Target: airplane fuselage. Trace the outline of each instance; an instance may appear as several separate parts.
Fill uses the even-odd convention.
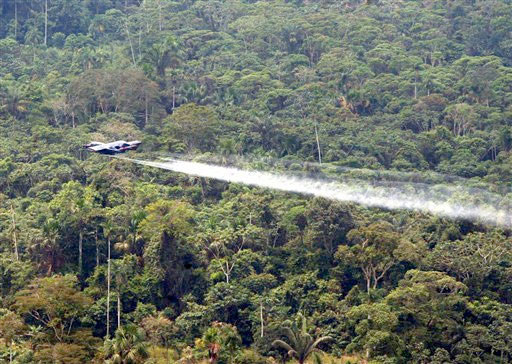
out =
[[[130,150],[136,150],[140,146],[141,142],[137,140],[128,142],[122,140],[113,142],[110,143],[92,142],[83,146],[89,150],[100,154],[113,155],[123,153]]]

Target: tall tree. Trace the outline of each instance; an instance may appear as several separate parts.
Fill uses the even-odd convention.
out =
[[[36,279],[17,294],[13,307],[18,313],[28,317],[44,327],[54,340],[61,342],[69,340],[72,333],[80,324],[80,320],[83,316],[87,307],[92,304],[92,300],[77,289],[78,280],[71,275],[62,276],[58,275],[56,276]]]
[[[106,338],[110,340],[110,301],[111,279],[111,239],[113,232],[113,224],[109,221],[103,222],[103,233],[107,240],[107,294],[106,317]]]
[[[78,272],[81,278],[83,278],[83,246],[84,238],[89,220],[94,209],[97,204],[97,194],[92,187],[83,187],[77,182],[73,181],[67,183],[62,186],[62,190],[58,193],[50,203],[50,207],[55,213],[57,218],[61,225],[67,236],[73,236],[73,231],[64,229],[76,229],[78,236]]]
[[[363,273],[366,284],[367,293],[370,293],[370,289],[376,289],[379,283],[391,268],[400,261],[400,250],[401,244],[408,244],[401,241],[399,234],[395,232],[391,224],[382,222],[383,223],[375,223],[368,226],[351,230],[348,234],[348,239],[352,242],[352,246],[340,245],[335,255],[337,259],[345,264],[358,267]]]
[[[147,46],[143,52],[143,62],[144,62],[154,68],[154,72],[157,77],[164,77],[167,68],[178,66],[182,58],[182,53],[179,41],[174,35],[169,35],[164,37],[159,37],[159,40]]]
[[[121,297],[124,287],[134,272],[134,265],[136,261],[135,257],[132,255],[127,255],[120,259],[115,260],[113,266],[113,270],[115,278],[117,295],[117,327],[121,327],[121,316],[122,312]]]

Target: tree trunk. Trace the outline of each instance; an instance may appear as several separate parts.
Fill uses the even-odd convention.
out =
[[[138,59],[140,60],[142,56],[141,54],[142,44],[142,28],[139,29],[138,40]]]
[[[361,265],[361,270],[363,271],[366,282],[367,291],[368,295],[370,293],[371,283],[371,273],[369,268],[362,266]]]
[[[128,25],[126,25],[126,31],[128,38],[130,46],[131,53],[133,65],[136,66],[136,63],[134,50],[133,45],[130,34],[128,27]]]
[[[264,324],[263,311],[263,307],[262,300],[260,300],[260,315],[261,329],[261,333],[260,334],[262,339],[264,336]]]
[[[317,125],[315,122],[315,128],[314,126],[316,139],[318,155],[319,162],[320,164],[322,163],[322,159],[320,147],[318,133],[317,129]]]
[[[98,234],[98,230],[96,227],[95,236],[96,256],[96,268],[99,267],[100,260],[99,257],[99,251]]]
[[[158,8],[159,24],[159,31],[162,31],[162,8],[161,1],[159,0],[158,3]]]
[[[79,248],[78,246],[79,252],[79,256],[78,263],[79,267],[78,267],[80,278],[82,278],[82,268],[83,258],[82,254],[83,248],[83,232],[84,231],[80,230],[79,235]]]
[[[145,126],[149,125],[148,124],[149,117],[148,106],[148,97],[146,92],[145,97]]]
[[[14,14],[15,22],[14,27],[15,25],[14,34],[14,38],[17,39],[18,20],[17,2],[17,0],[14,0]]]
[[[175,108],[176,94],[175,95],[176,88],[177,87],[173,86],[172,97],[172,110],[176,109]]]
[[[48,0],[45,0],[45,18],[44,35],[44,45],[47,46],[48,30]]]
[[[117,326],[118,328],[121,327],[121,307],[120,290],[118,287],[117,298]]]
[[[13,237],[14,251],[15,257],[18,262],[19,259],[19,255],[18,248],[16,231],[16,227],[15,212],[12,204],[11,203],[12,222]]]
[[[110,338],[109,333],[110,326],[109,322],[110,316],[110,288],[111,278],[110,280],[111,272],[111,261],[110,256],[111,252],[110,245],[110,238],[108,238],[108,243],[107,274],[107,299],[106,320],[107,321],[106,328],[106,333],[107,339]]]

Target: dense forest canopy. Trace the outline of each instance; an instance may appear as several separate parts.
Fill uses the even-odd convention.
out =
[[[450,220],[417,212],[381,210],[166,172],[88,153],[81,147],[92,140],[142,139],[137,156],[145,157],[173,153],[224,158],[235,156],[318,162],[335,166],[403,172],[434,172],[464,177],[474,185],[485,184],[504,195],[512,192],[512,3],[508,0],[264,0],[0,0],[0,361],[14,363],[203,363],[274,363],[287,361],[401,363],[507,363],[512,361],[512,242],[509,231],[475,222]],[[315,357],[314,347],[327,354]]]

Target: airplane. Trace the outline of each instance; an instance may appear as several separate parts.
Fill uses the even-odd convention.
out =
[[[85,148],[91,151],[96,152],[102,154],[113,155],[123,153],[130,150],[136,150],[142,142],[137,140],[128,142],[126,141],[121,140],[108,143],[103,143],[94,141],[87,144],[83,146]]]

